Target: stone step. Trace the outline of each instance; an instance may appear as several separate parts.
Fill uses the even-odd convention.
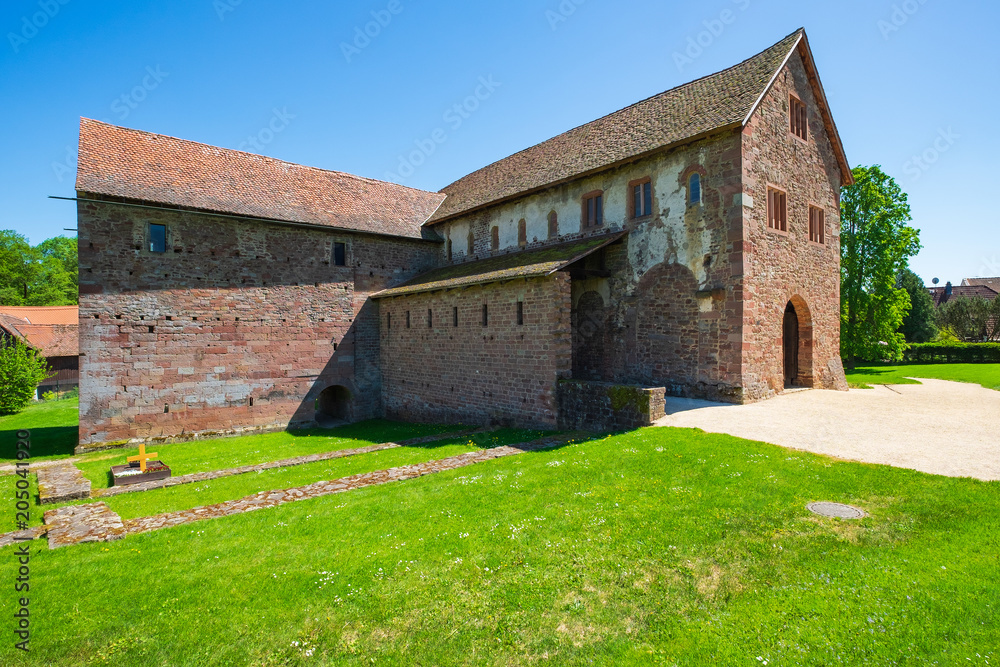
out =
[[[39,504],[51,504],[81,499],[89,498],[91,494],[91,484],[73,463],[62,462],[57,465],[48,466],[37,470],[39,497]]]
[[[63,507],[45,512],[44,519],[48,532],[48,543],[50,549],[86,542],[103,542],[121,539],[127,535],[121,518],[108,507],[106,503],[100,502],[81,505]]]

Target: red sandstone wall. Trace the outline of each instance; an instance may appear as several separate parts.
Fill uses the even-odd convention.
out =
[[[549,427],[557,426],[556,381],[569,375],[571,360],[569,277],[561,272],[552,277],[496,283],[459,290],[428,293],[382,300],[379,307],[382,325],[381,344],[383,401],[388,417],[419,421],[482,423],[487,422]],[[524,325],[516,324],[516,302],[523,299]],[[482,326],[482,304],[488,305],[489,325]],[[453,326],[453,307],[459,308],[459,327]],[[427,310],[433,309],[433,327],[428,327]],[[410,328],[406,328],[406,311],[410,311]],[[387,319],[391,314],[391,327],[387,327]]]
[[[104,204],[79,204],[81,388],[80,442],[85,444],[139,438],[145,439],[246,429],[272,429],[313,420],[315,398],[327,386],[342,384],[353,393],[353,416],[359,420],[381,414],[378,362],[377,308],[366,296],[429,268],[438,249],[435,244],[321,230],[284,227],[265,223]],[[149,221],[168,225],[168,253],[150,254],[145,236]],[[330,265],[332,242],[348,242],[348,267]]]
[[[840,357],[840,308],[839,191],[842,178],[800,56],[795,53],[743,133],[744,171],[744,308],[743,371],[746,400],[759,400],[783,391],[782,322],[786,304],[793,299],[800,314],[800,326],[811,330],[811,338],[804,332],[805,344],[800,355],[800,384],[830,389],[847,389]],[[787,191],[788,229],[786,235],[767,228],[767,188],[770,183]],[[809,109],[808,142],[803,142],[789,132],[789,93],[793,92]],[[826,213],[826,242],[823,246],[809,241],[808,205],[822,206]]]

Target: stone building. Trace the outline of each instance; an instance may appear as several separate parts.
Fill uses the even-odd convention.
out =
[[[662,410],[664,393],[745,402],[767,399],[792,385],[846,390],[839,354],[839,192],[852,176],[803,30],[741,64],[645,100],[495,163],[435,193],[83,120],[77,184],[81,273],[81,444],[135,439],[180,438],[377,417],[553,426],[627,427],[646,423]]]

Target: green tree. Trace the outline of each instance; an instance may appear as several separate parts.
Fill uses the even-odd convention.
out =
[[[909,312],[903,319],[903,323],[899,330],[904,336],[907,343],[928,343],[937,335],[936,319],[937,315],[933,300],[922,279],[910,269],[904,269],[900,274],[897,280],[897,288],[905,289],[910,298],[911,308]]]
[[[991,342],[1000,340],[1000,298],[990,300],[980,297],[954,298],[941,305],[937,314],[941,328],[951,331],[959,340],[973,342]]]
[[[0,414],[12,414],[22,411],[33,399],[38,384],[51,375],[46,361],[36,350],[29,348],[19,339],[0,346]]]
[[[29,288],[36,280],[37,268],[37,253],[30,245],[24,236],[11,230],[0,230],[0,305],[17,306],[26,305]]]
[[[849,367],[853,367],[857,359],[872,360],[883,359],[899,361],[906,346],[904,335],[898,331],[910,309],[910,297],[906,290],[897,286],[897,277],[908,264],[908,259],[920,250],[919,231],[907,225],[912,219],[906,195],[894,180],[876,166],[854,168],[855,183],[843,189],[841,203],[841,224],[842,284],[841,289],[842,353]]]
[[[24,236],[10,230],[2,230],[0,234],[0,305],[28,306],[48,306],[71,305],[78,303],[78,264],[76,239],[57,237],[47,240],[32,248]]]

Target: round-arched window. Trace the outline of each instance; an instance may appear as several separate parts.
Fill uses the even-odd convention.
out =
[[[689,203],[692,205],[696,205],[701,203],[701,175],[698,173],[694,173],[690,176],[689,183]]]

